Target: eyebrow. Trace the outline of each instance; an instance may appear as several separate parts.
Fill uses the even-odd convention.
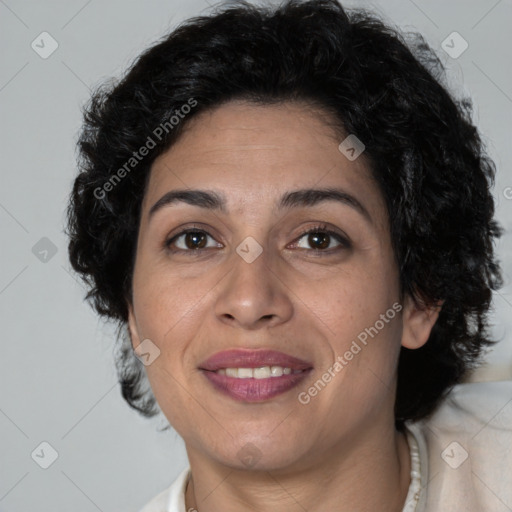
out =
[[[372,219],[365,207],[354,196],[343,190],[338,188],[318,188],[316,189],[302,189],[285,193],[280,199],[277,206],[278,211],[295,208],[306,207],[312,207],[324,202],[333,201],[349,206],[365,217],[372,224]],[[149,219],[161,208],[181,202],[194,206],[210,210],[215,210],[223,213],[227,213],[227,203],[224,195],[215,191],[209,190],[172,190],[163,195],[151,208],[149,212]]]

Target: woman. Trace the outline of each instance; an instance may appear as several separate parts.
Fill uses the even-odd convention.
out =
[[[145,506],[144,511],[378,511],[503,510],[510,506],[510,415],[511,385],[464,385],[447,395],[476,364],[483,349],[491,344],[487,317],[492,294],[502,283],[492,244],[500,234],[490,190],[495,170],[470,119],[471,102],[455,100],[440,83],[441,64],[420,37],[408,48],[401,36],[365,11],[346,12],[334,1],[288,2],[274,9],[238,3],[209,16],[191,19],[143,54],[120,83],[96,91],[87,110],[79,146],[82,156],[68,211],[71,263],[91,287],[88,295],[99,314],[119,322],[122,335],[118,366],[123,395],[130,405],[148,417],[161,411],[184,440],[190,464],[173,484]],[[501,406],[501,425],[492,421]],[[492,392],[484,404],[477,400]]]

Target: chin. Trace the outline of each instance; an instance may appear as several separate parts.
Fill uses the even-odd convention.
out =
[[[286,469],[299,464],[303,454],[298,452],[296,443],[288,436],[288,444],[278,437],[272,438],[256,435],[251,436],[247,435],[243,440],[239,439],[224,447],[221,453],[213,453],[210,455],[220,463],[235,470],[246,471],[277,471]]]

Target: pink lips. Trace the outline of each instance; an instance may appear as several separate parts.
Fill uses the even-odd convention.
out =
[[[283,393],[298,385],[309,373],[313,366],[307,361],[277,351],[262,349],[258,350],[242,349],[234,349],[220,352],[215,354],[199,365],[205,376],[216,389],[236,400],[250,402],[261,402]],[[248,378],[242,379],[219,374],[214,371],[224,368],[257,368],[264,366],[278,366],[291,368],[293,373],[277,377],[271,377],[262,379]],[[293,374],[294,370],[301,372]]]

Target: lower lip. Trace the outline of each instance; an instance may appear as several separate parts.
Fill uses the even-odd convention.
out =
[[[283,375],[279,377],[271,377],[263,379],[248,378],[244,379],[230,377],[211,371],[201,370],[205,376],[216,389],[225,394],[238,401],[249,402],[262,402],[286,392],[297,386],[311,371],[310,369],[297,374],[293,374]]]

